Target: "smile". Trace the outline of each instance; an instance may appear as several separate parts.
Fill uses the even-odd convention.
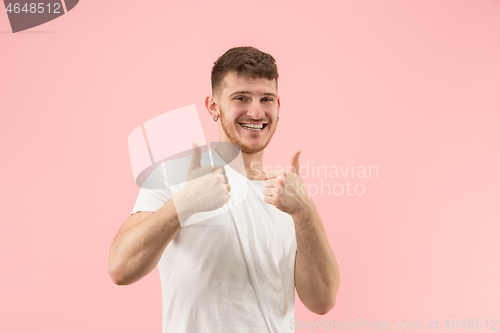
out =
[[[257,131],[259,131],[266,127],[268,125],[264,123],[259,124],[241,123],[239,123],[239,125],[246,129]]]

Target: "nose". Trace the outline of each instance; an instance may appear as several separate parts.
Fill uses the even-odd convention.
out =
[[[249,104],[248,108],[247,113],[248,116],[254,119],[260,119],[264,118],[265,114],[265,111],[259,99],[255,99]]]

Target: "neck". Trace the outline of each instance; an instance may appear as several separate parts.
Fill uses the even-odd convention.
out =
[[[264,150],[261,150],[260,152],[252,154],[242,152],[243,159],[246,175],[249,180],[265,180],[266,177],[262,169],[262,165],[264,153]]]

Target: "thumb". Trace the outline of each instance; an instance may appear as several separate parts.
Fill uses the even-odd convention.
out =
[[[192,145],[193,146],[192,153],[192,157],[188,170],[189,172],[201,167],[201,149],[198,145],[198,144],[193,142]]]
[[[301,152],[300,148],[299,150],[295,151],[291,159],[291,171],[300,176],[300,170],[299,157],[301,153]]]

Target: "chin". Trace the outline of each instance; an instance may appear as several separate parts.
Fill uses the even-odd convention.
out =
[[[242,152],[249,154],[257,153],[265,149],[270,141],[269,139],[266,143],[264,143],[252,145],[241,143],[241,141],[236,143],[239,147]]]
[[[241,151],[244,153],[249,154],[254,154],[259,152],[263,150],[266,147],[257,147],[257,148],[245,146],[239,146]]]

